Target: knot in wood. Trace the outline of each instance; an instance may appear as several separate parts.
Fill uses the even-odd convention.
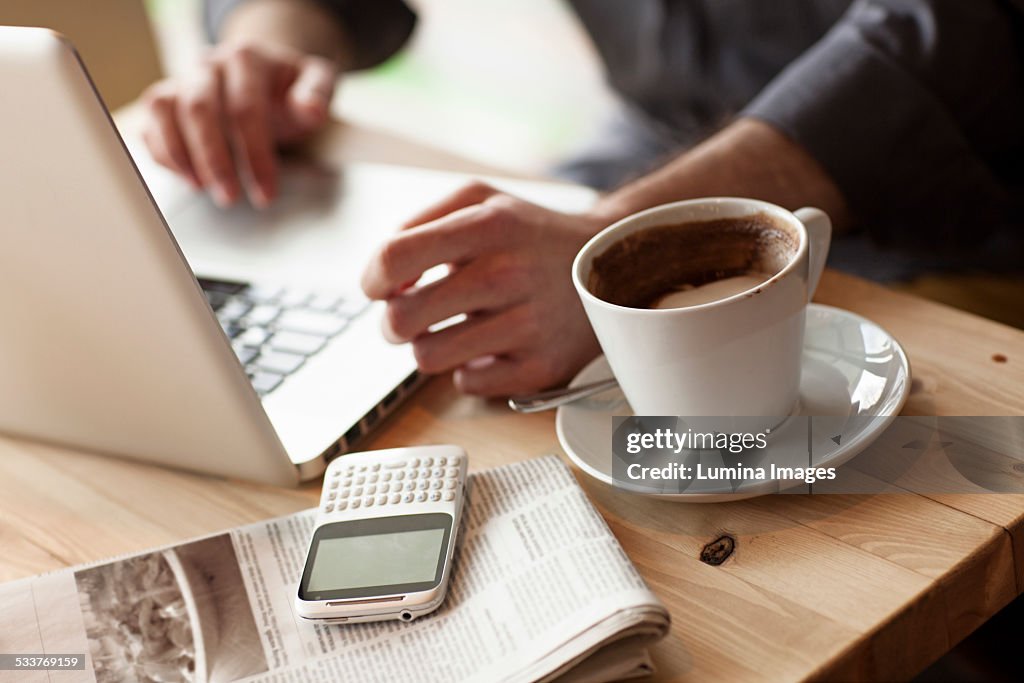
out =
[[[736,545],[735,539],[727,535],[723,535],[703,547],[700,554],[700,560],[705,563],[714,566],[718,566],[725,562],[733,553]]]

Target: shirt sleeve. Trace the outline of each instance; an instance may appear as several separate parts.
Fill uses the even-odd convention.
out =
[[[1020,152],[1024,129],[1024,80],[1020,39],[1022,4],[1016,0],[858,0],[822,40],[790,65],[763,90],[746,109],[745,114],[769,122],[799,143],[818,160],[843,192],[857,221],[882,244],[955,248],[978,241],[1006,215],[1011,197],[1002,172],[1007,150]]]
[[[417,19],[415,14],[403,0],[314,0],[336,16],[353,42],[354,69],[364,69],[378,65],[396,53],[407,41],[415,26]],[[204,23],[208,37],[215,41],[225,19],[232,10],[247,0],[204,0]]]

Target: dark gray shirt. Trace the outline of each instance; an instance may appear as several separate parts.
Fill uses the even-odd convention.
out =
[[[650,167],[655,159],[693,144],[741,114],[769,122],[804,146],[838,183],[859,223],[881,243],[955,248],[972,243],[998,227],[1020,226],[1024,179],[1024,0],[568,0],[591,36],[605,64],[608,81],[630,107],[627,115],[588,163],[576,164],[577,177],[603,187]],[[354,39],[358,67],[372,66],[399,50],[413,29],[416,15],[400,0],[317,0],[336,13]],[[243,0],[207,0],[207,22],[213,34],[229,8]]]

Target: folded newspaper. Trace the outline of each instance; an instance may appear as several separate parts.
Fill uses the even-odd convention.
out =
[[[0,585],[0,653],[81,654],[83,669],[67,671],[0,671],[0,681],[266,681],[270,682],[325,681],[608,681],[648,675],[653,669],[645,647],[666,635],[670,615],[645,584],[566,466],[552,455],[475,474],[457,562],[446,603],[436,612],[412,623],[390,622],[349,625],[318,625],[300,620],[291,606],[316,512],[309,510],[159,550]]]

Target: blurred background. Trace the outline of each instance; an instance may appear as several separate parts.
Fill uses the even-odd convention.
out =
[[[346,77],[335,101],[335,114],[357,123],[392,132],[491,165],[526,174],[538,174],[586,143],[617,102],[603,83],[600,67],[590,42],[563,1],[555,0],[408,0],[421,17],[411,42],[398,55],[375,69]],[[176,75],[193,67],[207,45],[199,0],[3,0],[0,4],[0,24],[45,25],[67,34],[79,49],[111,110],[133,101],[147,84],[163,75]]]
[[[617,105],[603,83],[600,68],[590,43],[565,4],[556,0],[412,0],[408,3],[419,11],[420,21],[408,47],[376,70],[346,77],[335,103],[336,114],[356,122],[397,133],[449,150],[478,161],[524,173],[539,173],[596,135],[597,124]],[[200,0],[147,0],[146,7],[152,19],[161,58],[166,73],[175,74],[193,64],[206,43],[200,22]]]

